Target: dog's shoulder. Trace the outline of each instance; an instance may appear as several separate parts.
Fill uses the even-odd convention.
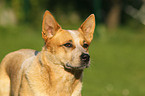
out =
[[[14,55],[14,57],[19,56],[21,56],[26,59],[27,58],[34,56],[36,56],[36,52],[38,51],[31,49],[22,49],[15,51],[8,54],[9,57],[9,55],[13,57]]]
[[[21,49],[17,51],[14,52],[16,53],[20,53],[26,56],[26,55],[31,56],[36,56],[37,55],[39,51],[38,51],[31,49]]]
[[[32,62],[33,60],[39,52],[35,50],[29,49],[21,49],[10,53],[5,56],[0,65],[1,67],[5,67],[9,68],[13,67],[11,68],[14,69],[20,70],[21,67],[26,65],[27,62]]]
[[[22,62],[27,59],[31,57],[32,57],[36,56],[39,52],[35,50],[29,49],[21,49],[10,53],[5,56],[1,63],[8,61],[10,62],[14,62],[14,60],[18,60],[20,62],[21,61]]]

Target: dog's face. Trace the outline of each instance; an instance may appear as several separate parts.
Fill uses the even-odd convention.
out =
[[[49,11],[46,11],[44,15],[42,26],[42,36],[45,41],[45,46],[48,52],[52,54],[55,59],[55,61],[60,62],[61,65],[68,69],[83,69],[87,67],[89,67],[90,61],[90,57],[88,52],[88,48],[93,38],[93,34],[95,26],[95,18],[93,14],[89,16],[86,20],[81,26],[78,30],[63,30],[60,26],[55,20],[54,18]]]

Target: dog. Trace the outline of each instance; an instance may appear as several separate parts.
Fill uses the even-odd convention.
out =
[[[79,30],[66,30],[62,29],[60,25],[58,24],[53,16],[50,12],[46,10],[43,17],[42,28],[42,37],[45,41],[45,45],[43,46],[41,51],[39,52],[35,50],[27,49],[21,49],[17,51],[9,53],[9,54],[5,56],[0,65],[0,96],[81,96],[83,70],[88,67],[89,67],[90,63],[90,56],[88,52],[88,48],[93,38],[93,35],[95,27],[95,18],[94,14],[91,14],[82,24],[78,29]]]

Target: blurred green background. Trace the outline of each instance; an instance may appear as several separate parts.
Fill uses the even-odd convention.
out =
[[[145,0],[0,0],[0,62],[7,53],[20,49],[25,48],[35,49],[40,51],[44,43],[41,37],[41,25],[42,21],[43,13],[47,10],[51,11],[54,16],[61,26],[65,29],[77,29],[86,18],[88,16],[93,12],[96,16],[96,29],[94,34],[94,38],[90,47],[91,63],[91,67],[85,70],[83,81],[83,85],[82,96],[145,96]]]

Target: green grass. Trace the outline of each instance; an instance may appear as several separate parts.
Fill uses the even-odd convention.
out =
[[[83,85],[82,96],[145,96],[145,33],[141,32],[135,32],[137,29],[136,30],[127,28],[121,28],[117,29],[115,33],[108,33],[103,27],[99,27],[99,36],[95,36],[95,37],[90,47],[91,63],[91,64],[90,68],[86,69],[85,70],[83,81]],[[4,56],[8,53],[22,48],[30,48],[32,49],[41,50],[41,49],[43,45],[43,41],[41,37],[41,30],[34,29],[30,29],[29,26],[20,26],[16,27],[11,27],[3,28],[5,27],[0,27],[0,62]]]

